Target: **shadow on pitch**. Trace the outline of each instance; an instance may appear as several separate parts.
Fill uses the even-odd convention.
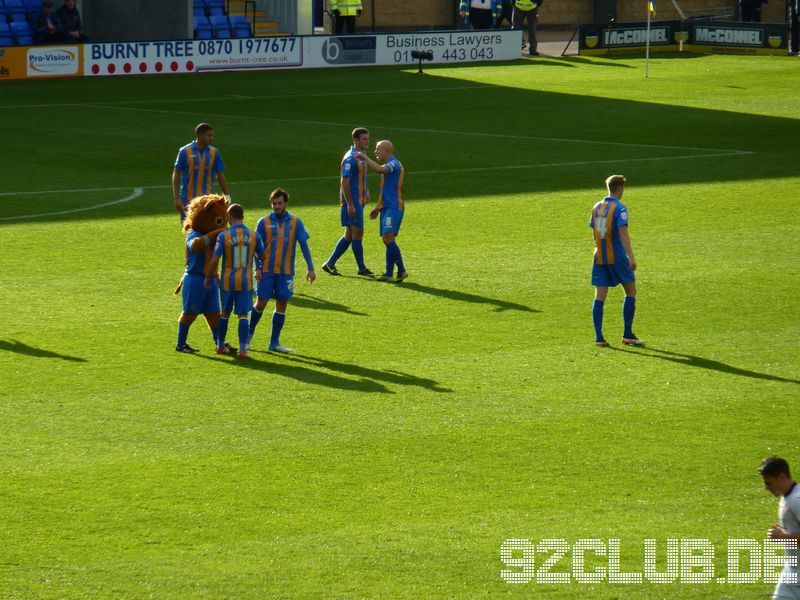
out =
[[[368,314],[356,311],[345,305],[318,298],[304,294],[295,294],[292,298],[291,304],[295,306],[317,310],[325,310],[341,312],[346,314],[358,316],[368,316]]]
[[[547,56],[548,61],[537,61],[537,64],[550,64],[556,66],[568,66],[574,68],[580,65],[603,66],[634,69],[637,68],[632,65],[617,63],[619,62],[604,61],[594,57],[589,58],[571,55],[572,56]]]
[[[643,348],[633,350],[618,348],[614,348],[614,350],[668,361],[688,366],[707,369],[729,374],[771,381],[800,384],[800,380],[782,377],[740,368],[718,361],[694,355],[672,352],[647,346]]]
[[[356,392],[393,394],[395,393],[379,382],[369,379],[351,379],[298,365],[291,364],[284,361],[277,363],[260,359],[257,355],[263,352],[250,350],[250,359],[240,360],[232,357],[214,356],[196,354],[192,356],[208,360],[228,362],[231,366],[261,372],[266,374],[284,377],[311,385],[316,385],[346,391]],[[277,357],[281,355],[268,355]]]
[[[538,313],[542,311],[521,304],[459,291],[432,287],[414,282],[405,281],[398,284],[382,284],[385,285],[396,285],[396,287],[447,299],[463,302],[491,305],[495,307],[495,312],[500,312],[508,310],[515,310],[523,312]]]
[[[443,386],[435,380],[419,377],[398,371],[390,370],[380,370],[352,364],[297,354],[279,356],[287,361],[311,365],[333,371],[361,377],[365,380],[377,380],[394,384],[410,386],[418,386],[434,392],[443,393],[453,392],[453,390]]]
[[[0,340],[0,351],[4,351],[13,352],[37,358],[54,358],[74,362],[88,362],[87,359],[62,354],[34,347],[23,343],[17,340],[8,341],[6,340]]]

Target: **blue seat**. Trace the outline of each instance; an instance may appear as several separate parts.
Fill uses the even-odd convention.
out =
[[[27,22],[12,21],[9,25],[10,30],[16,39],[16,43],[19,45],[32,45],[34,40],[33,38],[34,34],[33,30]]]
[[[225,15],[225,0],[206,0],[207,13],[210,17],[217,16],[221,16]]]
[[[199,9],[196,5],[193,10],[193,17],[195,18],[202,17],[206,17],[206,13],[205,8],[204,6],[199,7]]]
[[[226,39],[232,36],[231,28],[227,18],[223,15],[221,16],[217,15],[208,17],[214,29],[214,37],[220,39]]]
[[[0,47],[10,46],[14,45],[13,37],[9,27],[5,20],[0,20]]]
[[[204,15],[201,17],[194,17],[194,30],[196,39],[211,39],[213,36],[213,27],[206,16]]]
[[[26,19],[26,9],[23,0],[5,0],[5,12],[11,16],[11,20],[18,21]],[[21,19],[18,17],[21,16]]]
[[[251,23],[244,15],[235,15],[230,17],[230,23],[232,31],[235,37],[240,38],[252,37]]]

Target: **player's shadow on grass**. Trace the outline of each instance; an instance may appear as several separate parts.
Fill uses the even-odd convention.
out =
[[[211,356],[196,354],[194,356],[208,360],[225,362],[235,367],[258,371],[271,375],[286,377],[303,383],[347,391],[393,394],[395,393],[379,382],[369,379],[352,379],[284,362],[279,363],[260,359],[262,352],[250,350],[250,358],[242,360],[233,357]],[[281,355],[270,355],[270,358],[277,357]]]
[[[346,314],[358,316],[368,316],[368,314],[356,311],[345,305],[318,298],[304,294],[295,294],[292,298],[291,305],[318,310],[326,310],[342,312]]]
[[[74,362],[88,362],[87,359],[62,354],[34,347],[21,342],[17,340],[0,340],[0,351],[4,351],[13,352],[37,358],[54,358]]]
[[[414,282],[406,281],[395,285],[400,288],[457,301],[480,304],[487,304],[495,306],[495,312],[499,312],[507,310],[514,310],[533,313],[539,313],[542,311],[521,304],[459,291],[432,287]]]
[[[377,380],[400,385],[413,386],[418,386],[434,392],[444,393],[454,391],[451,389],[443,386],[438,382],[432,379],[424,378],[393,370],[382,370],[341,362],[297,354],[280,356],[287,361],[297,362],[361,377],[365,380]]]
[[[672,352],[648,346],[637,350],[617,349],[619,351],[655,358],[689,366],[707,369],[729,374],[759,379],[789,383],[800,384],[800,380],[782,377],[765,373],[744,369],[714,360],[694,355]]]

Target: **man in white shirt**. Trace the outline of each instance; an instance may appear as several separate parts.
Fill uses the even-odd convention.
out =
[[[775,496],[781,496],[779,507],[779,524],[772,525],[767,532],[767,536],[771,539],[786,540],[794,540],[800,544],[800,487],[791,477],[788,463],[785,459],[775,456],[771,456],[763,460],[758,469],[762,476],[765,488]],[[772,596],[773,600],[800,600],[800,569],[797,546],[793,549],[787,549],[787,561]]]

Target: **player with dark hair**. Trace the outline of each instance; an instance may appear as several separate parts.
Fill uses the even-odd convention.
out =
[[[216,354],[231,354],[234,350],[225,342],[231,311],[238,317],[239,358],[248,358],[246,350],[249,339],[248,313],[253,309],[253,273],[252,269],[254,256],[259,256],[263,261],[264,255],[264,247],[258,243],[256,234],[244,224],[244,211],[240,204],[231,204],[227,210],[230,227],[218,235],[212,258],[208,268],[205,280],[206,288],[210,287],[211,278],[217,276],[218,265],[222,262],[222,274],[220,280],[221,312],[217,331]]]
[[[364,261],[363,242],[364,216],[362,207],[369,202],[370,196],[367,184],[367,168],[362,155],[369,148],[369,132],[366,128],[358,127],[352,131],[353,144],[343,158],[341,165],[340,188],[340,213],[341,223],[345,228],[344,234],[337,243],[330,257],[322,266],[324,272],[336,276],[342,275],[336,267],[337,260],[351,247],[357,263],[359,276],[373,276],[374,272],[367,268]],[[362,158],[357,158],[357,153],[361,153]]]
[[[256,232],[258,242],[265,252],[263,259],[256,258],[257,302],[250,319],[248,349],[257,325],[269,300],[275,298],[275,309],[272,319],[272,328],[269,351],[291,354],[292,350],[282,345],[279,338],[286,319],[286,309],[293,294],[294,284],[296,246],[299,245],[308,268],[307,279],[308,283],[313,283],[316,278],[310,249],[307,242],[310,236],[301,220],[286,211],[289,200],[289,194],[281,188],[277,188],[271,194],[269,199],[273,212],[257,221]]]
[[[231,201],[228,186],[224,174],[225,165],[221,155],[217,148],[211,145],[214,138],[214,131],[212,126],[206,123],[199,123],[195,129],[195,140],[180,148],[175,162],[172,177],[172,189],[175,208],[181,215],[181,222],[185,219],[185,208],[194,197],[213,193],[213,179],[215,175],[226,200]]]
[[[762,477],[766,489],[775,496],[780,496],[779,512],[779,524],[772,525],[767,532],[768,538],[779,540],[793,540],[800,545],[800,486],[792,479],[788,463],[785,459],[773,455],[764,459],[758,469]],[[796,544],[793,550],[789,547],[786,551],[787,560],[773,594],[773,600],[800,600],[800,571],[798,551]]]
[[[403,193],[404,167],[394,155],[393,143],[388,140],[383,140],[377,143],[375,150],[375,156],[384,164],[379,164],[362,154],[370,169],[381,174],[381,190],[377,205],[370,213],[370,218],[375,220],[380,214],[379,232],[386,247],[386,272],[378,278],[382,281],[400,282],[408,277],[400,249],[395,240],[400,228],[404,214],[405,204]],[[396,278],[392,280],[395,264],[398,270]]]
[[[644,342],[635,336],[632,329],[635,311],[636,288],[634,271],[637,265],[633,252],[628,230],[628,209],[620,201],[624,192],[625,177],[621,175],[611,175],[606,180],[608,195],[593,207],[588,227],[593,228],[595,247],[591,283],[596,287],[595,298],[593,305],[593,319],[596,336],[595,345],[602,347],[609,346],[602,333],[604,302],[607,296],[608,288],[622,284],[625,295],[623,310],[624,330],[622,341],[624,345],[642,346]]]

